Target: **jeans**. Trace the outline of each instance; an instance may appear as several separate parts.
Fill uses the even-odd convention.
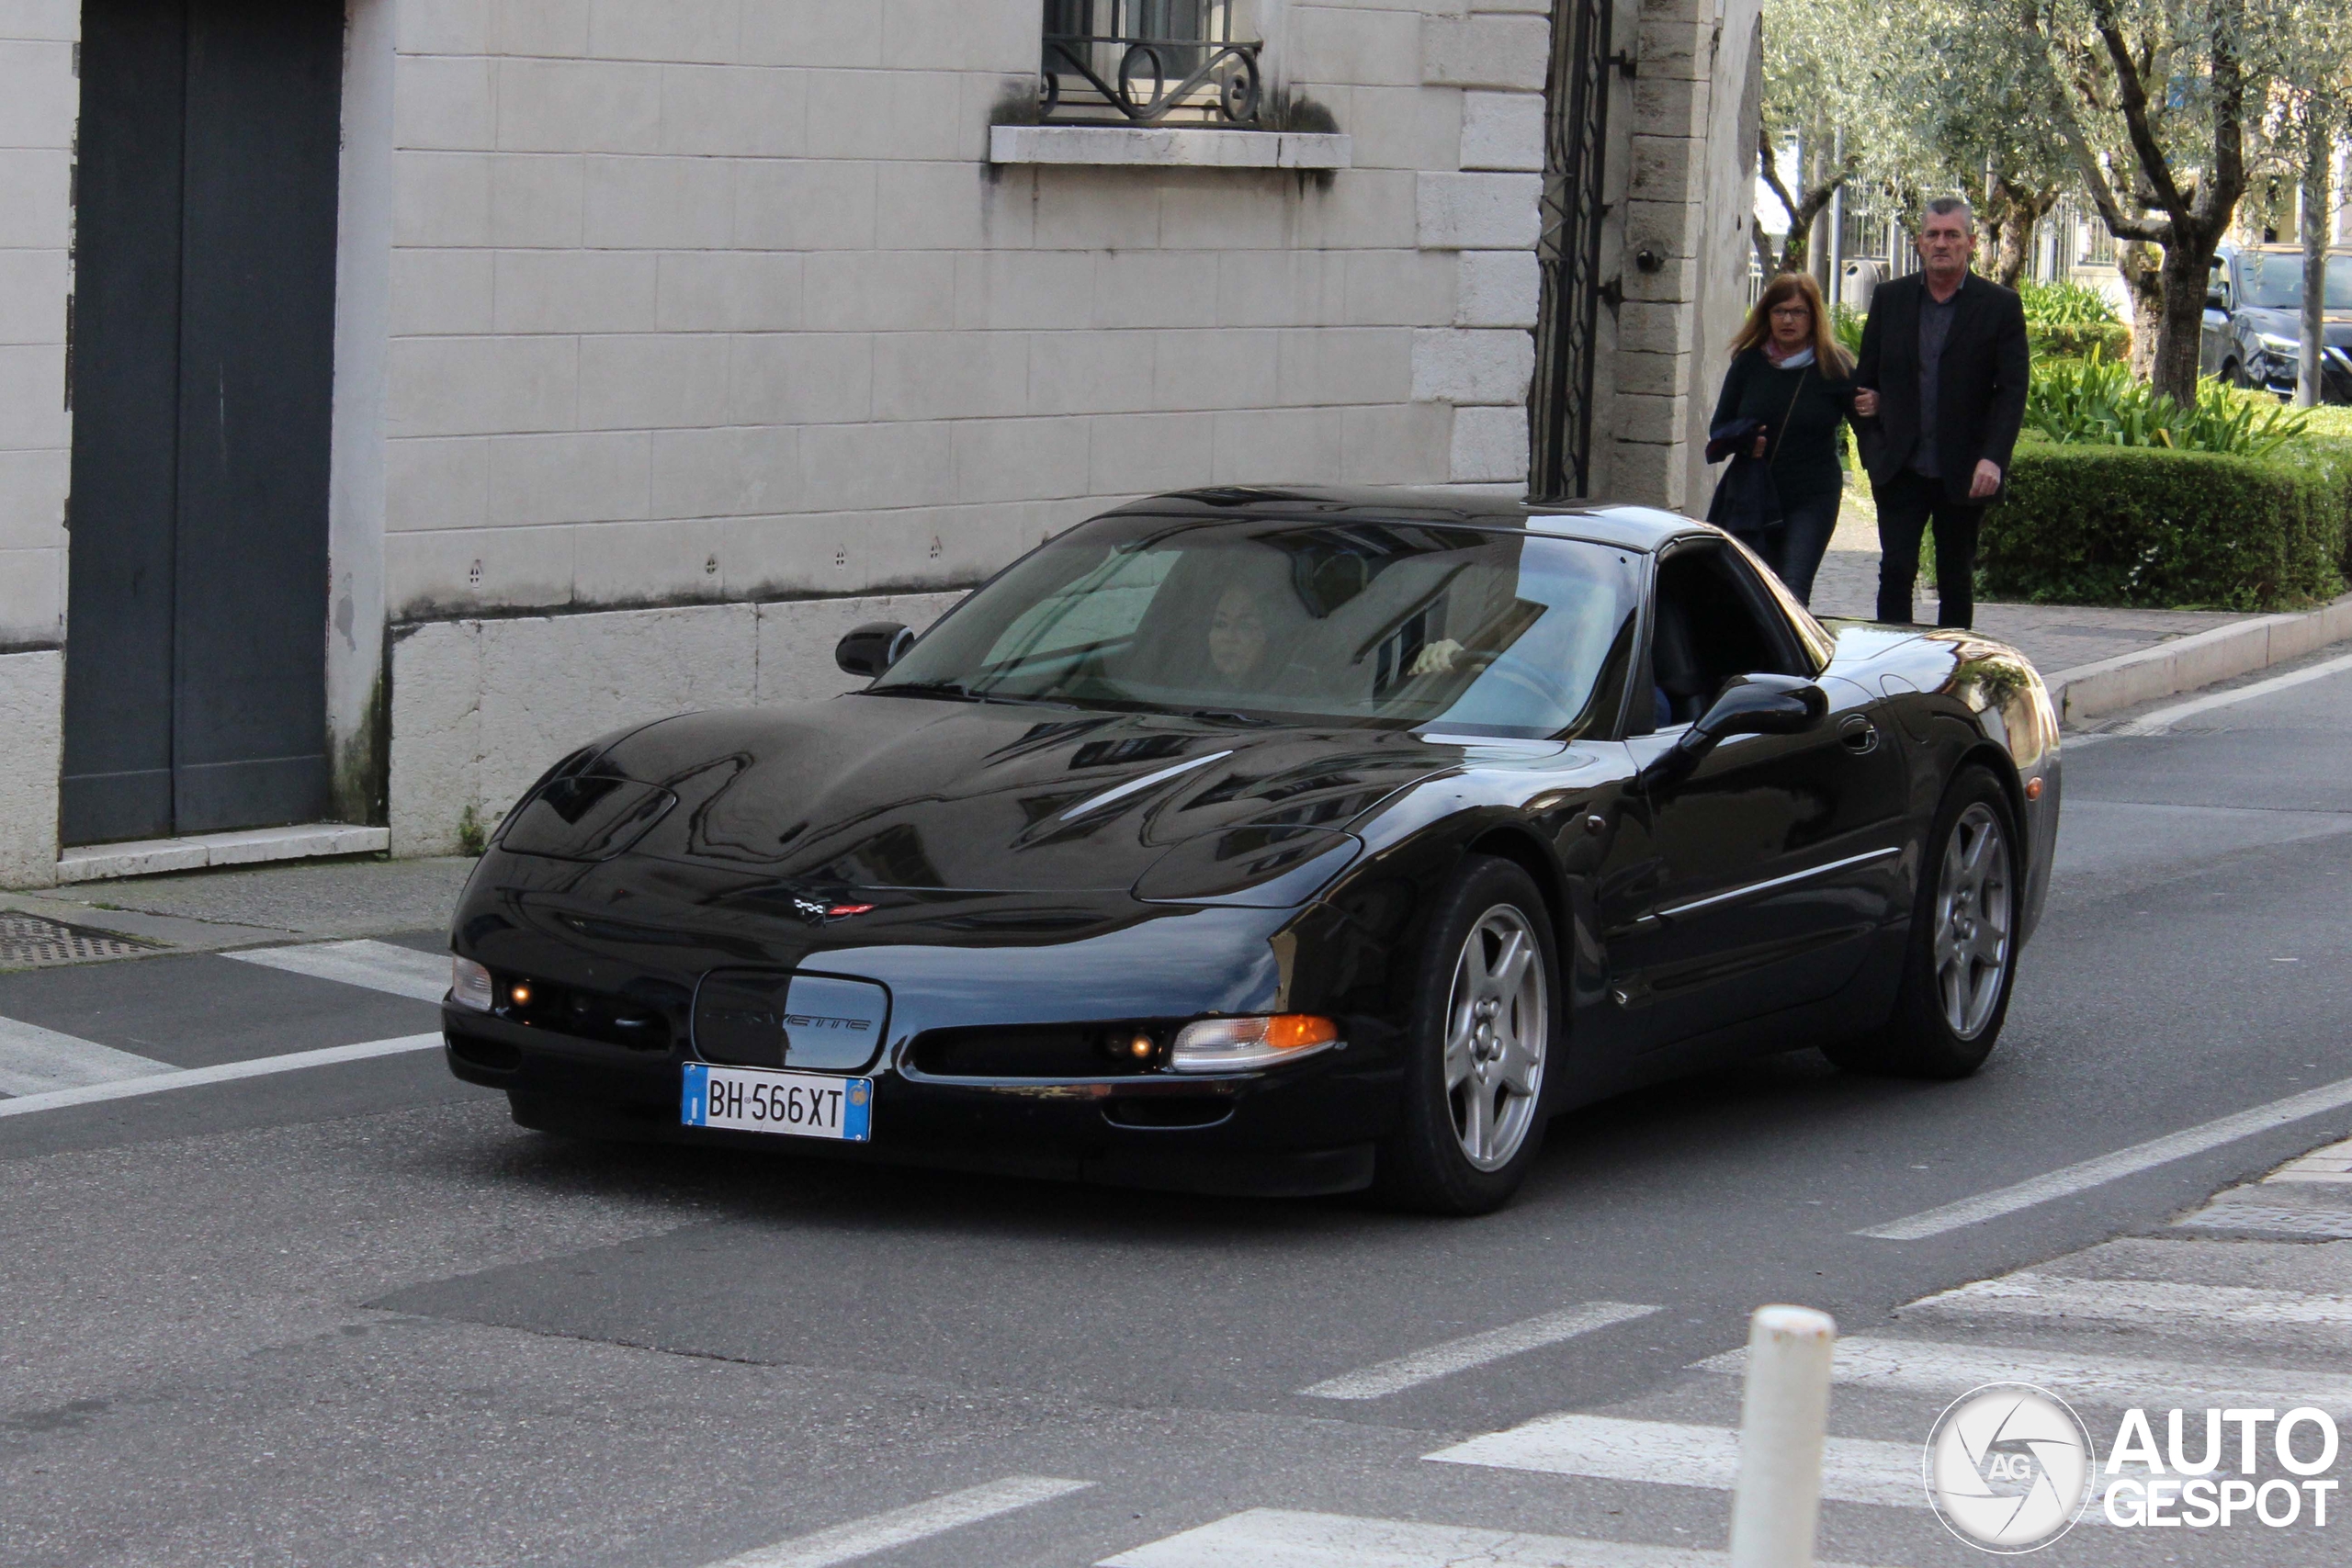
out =
[[[1842,491],[1783,500],[1783,520],[1779,527],[1764,531],[1736,530],[1734,534],[1770,567],[1801,603],[1808,606],[1815,580],[1836,528],[1842,502]]]
[[[1948,501],[1941,479],[1923,477],[1906,468],[1887,484],[1873,486],[1882,550],[1876,618],[1882,622],[1909,624],[1923,536],[1930,518],[1934,524],[1937,577],[1940,600],[1939,626],[1964,628],[1973,626],[1974,573],[1983,506]]]

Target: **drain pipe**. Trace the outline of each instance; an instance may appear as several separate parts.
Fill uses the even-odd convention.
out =
[[[1826,1313],[1791,1305],[1766,1305],[1751,1315],[1738,1468],[1730,1539],[1730,1568],[1812,1568],[1821,1484],[1835,1323]]]

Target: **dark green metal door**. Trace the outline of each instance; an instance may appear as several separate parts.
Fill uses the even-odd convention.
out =
[[[80,137],[63,835],[69,844],[301,821],[324,816],[328,799],[324,692],[328,494],[343,12],[335,0],[89,0],[85,8]]]

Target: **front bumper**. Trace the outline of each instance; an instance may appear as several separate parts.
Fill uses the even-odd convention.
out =
[[[1326,1052],[1289,1067],[1256,1074],[1079,1080],[960,1080],[915,1076],[886,1065],[870,1072],[875,1087],[872,1141],[851,1144],[681,1126],[681,1077],[689,1049],[654,1055],[514,1024],[454,1007],[444,1007],[445,1055],[455,1077],[508,1092],[517,1122],[545,1131],[1185,1191],[1269,1196],[1303,1196],[1358,1190],[1372,1179],[1372,1145],[1394,1125],[1398,1074],[1350,1049]]]

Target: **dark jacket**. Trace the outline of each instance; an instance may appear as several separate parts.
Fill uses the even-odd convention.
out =
[[[1726,372],[1711,424],[1711,436],[1736,420],[1753,421],[1770,431],[1766,458],[1780,494],[1792,502],[1837,493],[1845,479],[1839,461],[1840,424],[1849,416],[1855,384],[1840,367],[1813,364],[1792,370],[1776,367],[1759,346],[1736,354]]]
[[[1756,534],[1779,526],[1783,520],[1783,504],[1767,460],[1751,456],[1748,450],[1765,422],[1744,416],[1712,427],[1705,455],[1710,465],[1729,457],[1732,465],[1720,479],[1711,502],[1706,520],[1733,533]]]
[[[1942,356],[1939,387],[1939,431],[1920,432],[1918,309],[1926,288],[1925,274],[1911,274],[1879,286],[1868,316],[1854,379],[1859,386],[1877,389],[1881,400],[1878,417],[1857,422],[1864,464],[1875,482],[1887,483],[1902,471],[1919,440],[1934,439],[1947,500],[1966,504],[1975,465],[1987,458],[2002,468],[2005,486],[1990,501],[2002,500],[2013,453],[2023,423],[2030,366],[2024,316],[2018,295],[1972,273],[1964,279]]]

